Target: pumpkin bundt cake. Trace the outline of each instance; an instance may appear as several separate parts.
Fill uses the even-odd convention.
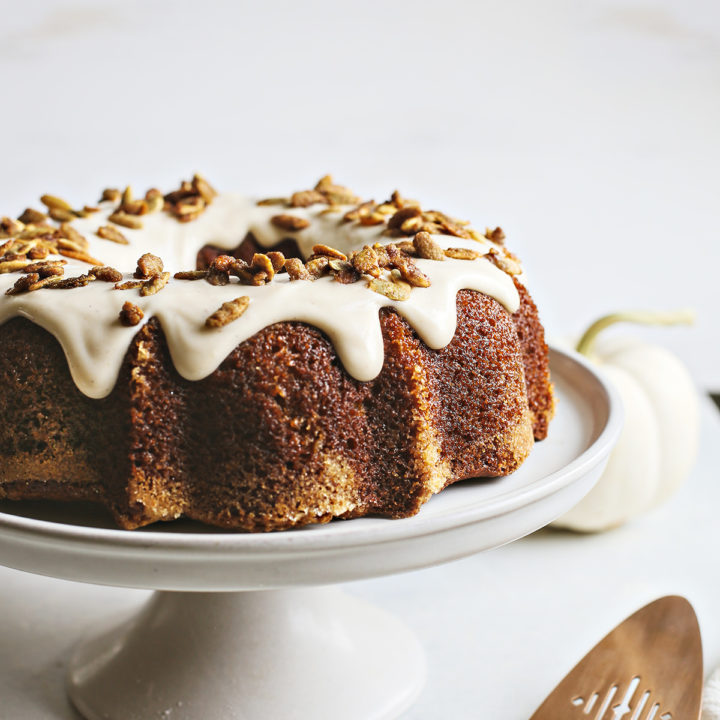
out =
[[[43,195],[44,210],[27,209],[18,219],[0,220],[0,417],[0,499],[93,500],[109,508],[123,529],[184,517],[227,528],[265,532],[369,514],[398,518],[413,515],[435,493],[460,479],[508,475],[525,460],[535,440],[544,438],[554,406],[544,334],[516,258],[506,250],[501,229],[481,231],[394,193],[385,203],[364,202],[326,176],[312,189],[261,201],[217,192],[197,175],[168,195],[154,189],[139,197],[110,188],[96,205],[76,209],[58,197]]]

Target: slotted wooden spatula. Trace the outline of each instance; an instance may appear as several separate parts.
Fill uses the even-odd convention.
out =
[[[668,596],[655,601],[630,616],[595,646],[563,680],[533,715],[531,720],[699,720],[703,682],[702,644],[695,611],[687,600],[677,596]]]

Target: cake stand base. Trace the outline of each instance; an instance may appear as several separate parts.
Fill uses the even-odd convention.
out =
[[[74,706],[89,720],[146,720],[150,718],[222,720],[240,719],[247,720],[317,720],[342,717],[347,720],[377,720],[395,718],[411,705],[425,682],[425,660],[423,651],[413,634],[396,618],[379,609],[334,589],[310,589],[224,593],[156,592],[136,617],[79,645],[71,661],[67,686]]]

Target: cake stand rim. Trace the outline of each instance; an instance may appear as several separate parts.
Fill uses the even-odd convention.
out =
[[[462,527],[505,515],[532,504],[558,492],[583,477],[607,459],[622,429],[623,419],[622,403],[616,391],[600,370],[576,352],[550,346],[551,370],[556,376],[583,373],[586,380],[594,384],[595,396],[604,398],[605,421],[597,435],[581,453],[566,465],[525,485],[460,509],[452,509],[434,516],[391,520],[379,530],[376,526],[354,529],[352,533],[332,534],[336,523],[330,523],[308,532],[290,530],[267,533],[248,533],[134,532],[120,529],[98,528],[24,517],[0,512],[0,541],[11,536],[31,542],[60,542],[66,544],[91,545],[100,550],[111,547],[117,550],[155,549],[167,553],[205,552],[214,556],[225,554],[281,555],[304,554],[317,550],[329,551],[351,547],[377,545],[441,533],[450,528]],[[357,522],[349,519],[342,524]],[[532,462],[532,453],[526,462]]]

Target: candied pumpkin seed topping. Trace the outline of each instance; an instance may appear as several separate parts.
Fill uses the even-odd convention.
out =
[[[39,273],[29,273],[29,274],[21,276],[12,287],[7,289],[5,295],[15,295],[28,292],[33,284],[38,282],[40,278]]]
[[[89,272],[89,274],[93,275],[95,278],[104,282],[108,282],[117,283],[121,281],[123,276],[119,271],[114,268],[107,266],[98,266],[92,268]]]
[[[285,268],[289,276],[291,281],[300,280],[312,280],[313,276],[310,274],[302,260],[298,258],[288,258],[285,262]]]
[[[183,181],[179,189],[164,195],[164,208],[179,221],[185,223],[197,219],[213,201],[217,193],[204,177],[196,173],[190,181]]]
[[[99,237],[108,240],[117,244],[127,245],[129,242],[127,238],[116,228],[110,225],[106,225],[104,226],[100,226],[96,232]]]
[[[467,248],[448,248],[443,252],[447,257],[464,260],[474,260],[481,256],[480,252]]]
[[[138,259],[134,277],[140,279],[147,279],[161,274],[164,269],[163,261],[158,257],[150,253],[145,253]]]
[[[413,239],[413,245],[419,257],[431,260],[442,261],[445,259],[445,255],[439,244],[434,241],[428,232],[422,231],[416,234]]]
[[[166,286],[170,277],[170,272],[163,272],[157,275],[156,275],[145,281],[140,289],[140,296],[148,296],[156,294]]]
[[[189,271],[184,271],[176,272],[173,277],[176,279],[187,280],[196,280],[203,279],[207,278],[208,274],[208,270],[191,270]]]
[[[59,261],[39,261],[25,266],[22,270],[23,273],[38,273],[41,278],[62,276],[64,273],[63,265],[67,264],[65,260]]]
[[[125,326],[130,327],[138,325],[144,317],[143,311],[136,305],[128,301],[125,301],[119,314],[120,323]]]
[[[143,226],[142,221],[137,217],[122,210],[117,210],[111,214],[108,218],[109,221],[121,226],[131,229],[141,229]]]
[[[27,208],[18,218],[18,221],[24,224],[38,224],[46,222],[48,216],[41,212],[31,208]]]
[[[226,302],[206,319],[205,325],[210,328],[220,328],[239,318],[248,308],[251,299],[247,296],[241,296],[231,301]]]
[[[487,228],[486,229],[484,236],[487,239],[495,243],[500,245],[504,244],[506,236],[502,228],[499,226],[493,229]]]
[[[371,290],[387,297],[392,300],[401,301],[409,299],[411,292],[411,285],[399,279],[393,279],[389,280],[376,278],[369,281],[368,286]]]
[[[114,289],[119,290],[129,290],[141,288],[144,284],[145,281],[141,280],[130,280],[125,282],[117,283],[114,287]]]
[[[53,279],[53,282],[49,283],[44,287],[51,289],[73,289],[85,286],[96,280],[95,276],[88,273],[76,277],[64,278],[57,280]]]
[[[296,232],[309,227],[310,223],[307,219],[297,216],[289,214],[279,214],[271,217],[271,223],[276,227],[282,230],[290,232]]]

